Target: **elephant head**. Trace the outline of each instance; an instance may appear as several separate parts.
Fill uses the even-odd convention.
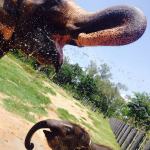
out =
[[[44,64],[54,64],[57,71],[59,69],[63,61],[63,50],[64,45],[68,44],[81,47],[86,46],[114,46],[125,45],[133,42],[140,38],[143,34],[146,28],[147,22],[145,17],[142,11],[135,7],[127,6],[117,6],[111,7],[95,13],[91,13],[84,10],[78,6],[71,0],[5,0],[3,8],[0,12],[0,26],[4,26],[0,28],[1,35],[3,36],[3,40],[8,41],[8,40],[13,41],[14,44],[13,47],[18,48],[25,52],[28,55],[35,57],[39,63]],[[10,19],[1,19],[5,17]]]
[[[89,135],[83,128],[78,125],[65,121],[61,121],[51,119],[47,120],[41,121],[35,124],[29,131],[25,139],[25,146],[27,150],[31,150],[34,148],[34,144],[30,142],[33,135],[37,130],[45,128],[50,129],[49,131],[47,130],[43,130],[44,133],[47,140],[48,144],[52,149],[53,150],[74,150],[79,148],[83,150],[85,149],[88,150],[89,145],[90,143],[90,139]]]

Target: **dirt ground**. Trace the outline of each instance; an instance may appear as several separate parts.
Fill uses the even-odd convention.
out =
[[[19,116],[5,110],[1,105],[5,99],[9,98],[8,96],[0,92],[0,150],[25,150],[24,144],[24,140],[26,135],[29,130],[33,125],[32,123],[24,119]],[[59,119],[59,118],[56,112],[57,112],[57,108],[63,108],[67,110],[72,114],[74,114],[79,120],[79,117],[84,117],[90,124],[91,122],[91,121],[88,117],[87,113],[86,112],[86,108],[85,110],[81,107],[77,106],[73,100],[70,101],[69,98],[67,98],[63,96],[65,93],[59,89],[59,92],[57,91],[55,96],[54,96],[50,94],[45,95],[50,98],[51,102],[52,102],[48,109],[48,116],[44,117],[37,117],[37,120],[50,119]],[[34,144],[35,145],[34,150],[50,150],[50,149],[47,144],[43,133],[41,129],[34,134],[32,141]],[[47,84],[47,86],[51,86],[49,85]]]
[[[6,111],[4,108],[0,107],[0,150],[25,150],[24,144],[24,140],[26,135],[28,131],[32,126],[33,124],[29,122],[24,119],[23,119],[16,115]],[[43,131],[39,131],[34,135],[33,140],[32,140],[35,146],[34,150],[50,150],[50,149],[47,145],[44,135],[42,132]]]
[[[7,111],[0,105],[0,150],[25,150],[24,144],[24,140],[26,135],[28,131],[33,125],[32,123],[24,119],[19,116]],[[56,112],[57,108],[63,108],[67,109],[70,113],[75,115],[76,116],[81,116],[87,119],[88,121],[88,117],[85,109],[83,112],[83,108],[82,108],[78,106],[71,100],[71,101],[66,98],[57,92],[57,95],[53,96],[49,94],[46,96],[50,98],[52,103],[48,109],[48,115],[47,117],[43,117],[37,118],[39,121],[45,119],[59,119]],[[34,134],[32,141],[34,144],[35,145],[34,150],[50,150],[50,149],[47,144],[43,133],[41,129]],[[2,93],[0,93],[0,104],[2,104],[2,101],[8,98],[8,96]]]
[[[33,125],[32,123],[24,119],[19,116],[14,114],[7,111],[3,108],[0,106],[0,150],[25,150],[24,144],[24,140],[26,135],[28,131]],[[50,149],[47,144],[43,132],[42,134],[42,130],[40,131],[39,129],[34,135],[32,139],[32,141],[34,144],[34,150],[50,150]],[[8,96],[2,93],[0,93],[0,104],[2,103],[2,100],[5,100],[3,99],[8,98]]]

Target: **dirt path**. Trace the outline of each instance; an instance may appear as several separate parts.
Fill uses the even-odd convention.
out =
[[[33,124],[29,122],[24,119],[20,118],[20,117],[5,110],[4,108],[0,107],[0,150],[25,150],[24,144],[24,140],[26,135],[28,131],[31,127]],[[35,145],[35,146],[34,150],[50,150],[50,148],[48,147],[43,134],[42,131],[37,131],[33,138],[33,142]]]
[[[33,125],[32,123],[28,121],[13,113],[9,112],[6,110],[0,105],[0,150],[25,150],[24,144],[24,140],[26,135],[28,131]],[[49,116],[45,117],[44,116],[36,119],[41,120],[50,118],[55,119],[59,119],[56,112],[57,112],[57,108],[62,108],[66,109],[72,114],[76,114],[77,116],[81,116],[87,119],[88,119],[88,117],[85,111],[74,103],[74,102],[67,99],[63,96],[57,92],[57,95],[53,96],[49,94],[47,95],[51,100],[52,103],[48,109],[48,115]],[[41,129],[40,131],[36,132],[36,133],[32,139],[32,143],[33,142],[35,146],[34,150],[50,150],[50,149],[47,144],[43,133]],[[3,93],[0,92],[0,104],[3,104],[3,101],[9,97]]]
[[[9,97],[3,93],[0,92],[0,150],[25,150],[24,144],[24,140],[26,135],[28,131],[33,125],[32,123],[28,121],[13,113],[9,112],[2,107],[3,101]],[[56,95],[52,95],[48,93],[47,94],[46,96],[50,98],[51,102],[51,104],[48,109],[48,115],[45,117],[37,117],[37,120],[50,119],[59,119],[58,115],[57,114],[57,108],[63,108],[67,110],[70,113],[74,115],[79,119],[81,117],[85,118],[90,124],[91,122],[92,121],[88,118],[87,111],[85,108],[76,105],[77,102],[72,101],[74,100],[70,100],[69,101],[70,97],[66,97],[65,98],[66,94],[63,90],[59,89],[58,90]],[[47,144],[43,133],[42,130],[35,132],[33,139],[32,137],[32,141],[35,145],[35,146],[34,150],[50,150],[50,149]],[[51,86],[48,82],[46,86]]]

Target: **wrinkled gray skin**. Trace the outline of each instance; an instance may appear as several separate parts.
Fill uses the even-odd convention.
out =
[[[78,6],[71,0],[4,0],[0,0],[2,7],[0,10],[0,53],[1,57],[7,53],[11,48],[20,49],[26,54],[35,58],[41,64],[53,64],[58,71],[63,62],[63,47],[68,44],[81,47],[86,46],[112,46],[123,45],[131,43],[135,41],[140,38],[143,34],[146,28],[147,22],[145,17],[143,13],[138,8],[130,6],[114,6],[103,10],[96,13],[91,13],[86,11],[82,9]]]
[[[25,146],[27,150],[31,150],[34,148],[34,144],[32,143],[30,143],[33,135],[37,130],[45,128],[50,129],[49,131],[47,130],[43,130],[44,133],[48,144],[51,149],[54,150],[95,150],[112,150],[112,149],[108,147],[103,145],[99,145],[91,142],[89,134],[83,128],[76,124],[71,123],[67,121],[63,121],[50,119],[48,120],[41,121],[35,124],[29,131],[25,139]]]

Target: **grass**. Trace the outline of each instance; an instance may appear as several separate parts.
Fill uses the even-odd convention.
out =
[[[74,115],[70,114],[67,110],[62,108],[58,108],[57,111],[58,117],[64,120],[67,120],[81,125],[87,129],[92,137],[92,141],[94,141],[96,143],[103,144],[111,147],[115,150],[119,150],[120,149],[117,143],[116,142],[114,135],[110,128],[108,121],[109,120],[104,119],[102,115],[96,112],[88,111],[89,118],[91,119],[92,123],[93,124],[91,124],[82,117],[81,117],[79,121]]]
[[[29,114],[29,112],[33,110],[34,109],[32,109],[19,101],[12,100],[10,99],[6,99],[4,102],[4,106],[6,109],[7,110],[12,111],[10,112],[14,112],[19,115],[32,122],[35,122],[36,121],[34,115],[33,114]]]
[[[48,81],[46,77],[40,73],[38,73],[29,66],[18,60],[11,55],[3,57],[0,61],[0,92],[8,96],[8,97],[0,102],[8,111],[15,113],[32,122],[36,122],[36,119],[40,116],[47,116],[47,109],[51,103],[50,98],[46,96],[48,92],[52,95],[57,96],[57,92],[63,96],[67,99],[69,99],[79,107],[79,109],[88,109],[87,113],[89,119],[82,116],[75,117],[76,114],[72,114],[63,108],[57,108],[56,112],[59,117],[63,120],[67,120],[76,123],[78,123],[84,127],[88,130],[94,142],[106,145],[111,147],[115,150],[120,150],[116,142],[113,134],[109,125],[108,120],[104,119],[101,114],[90,111],[90,107],[84,106],[79,101],[75,101],[71,96],[71,94],[66,93],[57,85]],[[43,83],[43,81],[49,82],[50,86],[46,87]]]
[[[75,102],[75,104],[81,108],[83,108],[83,107],[79,102]]]
[[[57,113],[60,119],[69,121],[74,122],[78,121],[78,120],[75,116],[71,114],[66,110],[62,108],[58,108],[57,111]]]
[[[43,77],[37,76],[36,75],[37,73],[29,66],[23,63],[16,59],[12,56],[8,56],[10,57],[5,56],[4,58],[0,60],[0,92],[4,93],[10,97],[10,98],[6,100],[5,99],[3,104],[6,109],[15,113],[19,114],[25,118],[30,121],[35,121],[35,117],[33,116],[40,115],[46,115],[47,113],[46,109],[47,107],[51,102],[49,98],[45,96],[43,96],[47,93],[49,93],[53,95],[57,95],[56,94],[53,89],[45,87],[44,86],[42,80],[43,82]],[[31,112],[36,115],[32,115],[28,113],[32,113]]]
[[[107,145],[111,147],[115,150],[120,150],[120,149],[117,143],[116,142],[115,137],[111,129],[110,128],[110,124],[109,126],[108,120],[103,118],[103,115],[97,112],[88,111],[88,115],[91,120],[93,124],[94,125],[89,127],[91,128],[90,132],[92,136],[93,141],[97,143],[101,143],[105,145]]]

